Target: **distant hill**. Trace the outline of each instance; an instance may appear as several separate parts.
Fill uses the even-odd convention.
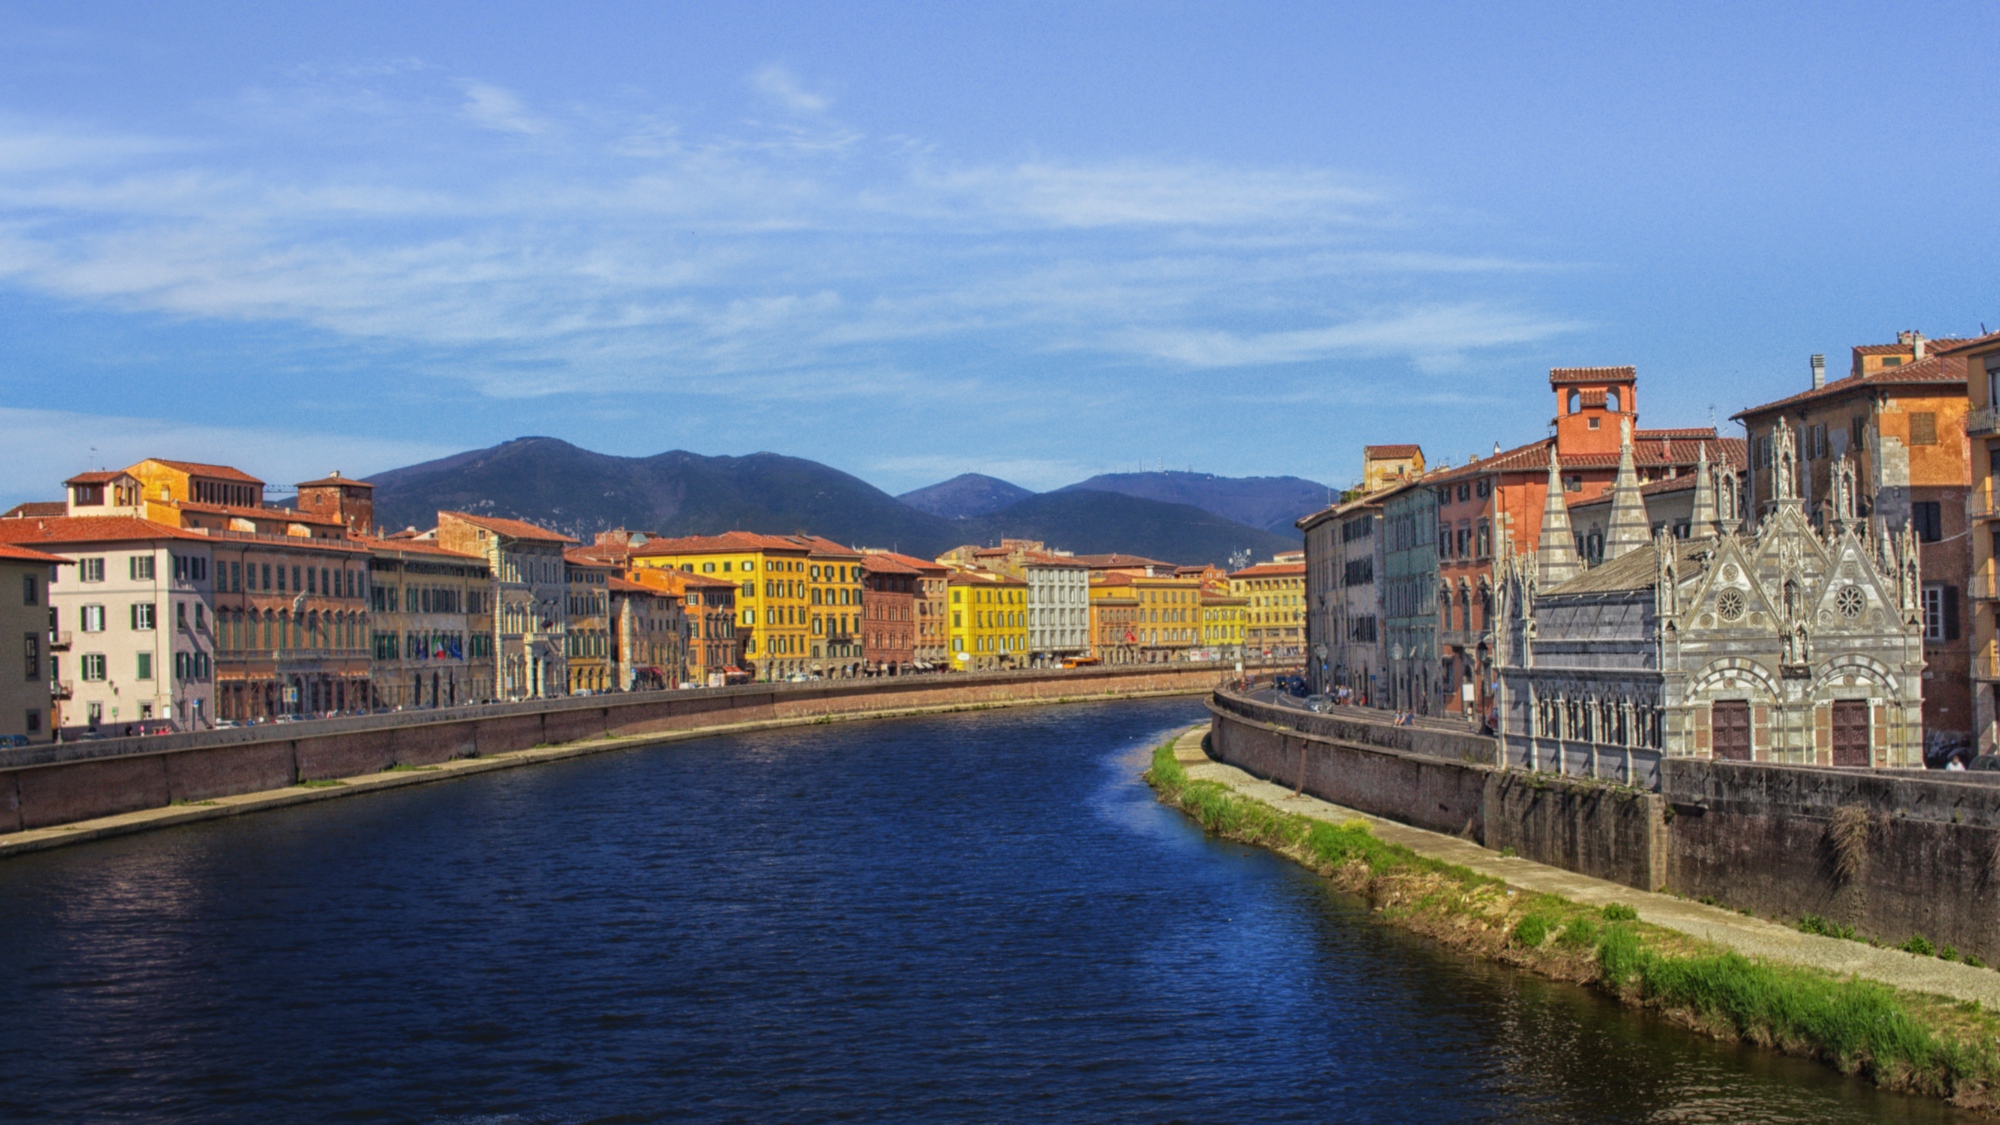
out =
[[[1329,488],[1317,482],[1291,476],[1234,478],[1182,471],[1103,474],[1069,486],[1064,490],[1095,490],[1196,507],[1229,520],[1286,536],[1296,542],[1302,537],[1293,522],[1328,505]]]
[[[619,526],[670,535],[707,534],[736,529],[782,534],[805,530],[854,546],[890,547],[928,558],[961,543],[992,543],[1003,537],[1034,538],[1081,553],[1119,551],[1180,563],[1225,562],[1232,551],[1248,549],[1261,558],[1295,543],[1191,507],[1106,492],[1081,491],[1027,496],[1003,508],[965,519],[949,519],[914,508],[857,478],[814,461],[770,453],[711,457],[677,450],[648,457],[622,457],[591,452],[555,438],[530,437],[374,475],[376,522],[388,528],[433,526],[438,509],[458,510],[529,520],[589,542],[596,532]]]
[[[965,536],[956,541],[996,543],[1002,536],[1042,540],[1051,546],[1084,554],[1120,552],[1184,564],[1209,561],[1225,565],[1232,553],[1247,549],[1255,559],[1265,559],[1277,552],[1297,549],[1297,541],[1225,519],[1191,505],[1167,503],[1108,492],[1065,490],[1031,496],[996,513],[952,525],[958,528],[984,530],[984,538]]]
[[[1000,479],[976,473],[966,473],[943,482],[901,494],[897,499],[921,511],[948,519],[962,519],[991,513],[1035,494],[1029,490]]]
[[[779,534],[807,530],[846,542],[878,545],[931,543],[943,536],[936,519],[912,509],[858,478],[809,460],[762,452],[741,457],[709,457],[678,450],[638,459],[595,453],[554,438],[531,437],[375,475],[377,522],[392,528],[433,526],[436,510],[447,509],[526,519],[590,542],[595,532],[621,526],[670,534],[711,534],[735,528]]]

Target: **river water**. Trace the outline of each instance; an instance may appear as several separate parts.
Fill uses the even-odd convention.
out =
[[[810,728],[671,744],[75,847],[0,863],[0,1120],[481,1122],[1190,1121],[1905,1122],[1959,1120],[1933,1103],[1882,1095],[1812,1064],[1698,1039],[1576,990],[1463,960],[1386,926],[1284,860],[1205,838],[1136,780],[1153,744],[1202,716],[1196,703],[1173,701],[1059,707]]]

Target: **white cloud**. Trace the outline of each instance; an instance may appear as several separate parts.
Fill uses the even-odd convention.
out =
[[[481,127],[497,131],[532,135],[544,132],[548,124],[528,113],[517,97],[508,90],[485,83],[469,82],[464,84],[465,100],[462,112],[466,118]]]
[[[1405,197],[1330,169],[1233,167],[1201,162],[1038,160],[946,167],[933,147],[902,137],[876,139],[823,117],[829,102],[774,64],[753,75],[753,88],[810,120],[705,133],[660,112],[532,111],[504,87],[409,66],[318,75],[294,92],[259,90],[257,112],[220,122],[221,138],[149,137],[0,120],[0,282],[84,303],[184,318],[304,325],[325,333],[426,350],[431,366],[500,399],[580,391],[698,393],[718,375],[740,380],[794,371],[861,373],[913,366],[891,350],[953,341],[957,351],[1029,358],[1085,353],[1152,370],[1260,367],[1357,356],[1398,357],[1427,371],[1446,371],[1485,350],[1539,342],[1578,327],[1485,287],[1549,265],[1445,247]],[[309,120],[312,154],[284,153]],[[531,150],[511,138],[545,137]]]
[[[749,77],[751,88],[776,105],[791,112],[805,114],[821,114],[831,106],[831,100],[825,96],[806,89],[801,81],[781,64],[771,63],[761,68]]]
[[[228,463],[268,482],[275,490],[288,491],[295,482],[319,478],[336,469],[353,478],[442,456],[455,451],[438,445],[275,428],[259,429],[60,411],[0,407],[0,431],[8,435],[8,456],[0,459],[0,501],[7,506],[25,500],[62,499],[61,481],[78,472],[123,467],[149,457]]]

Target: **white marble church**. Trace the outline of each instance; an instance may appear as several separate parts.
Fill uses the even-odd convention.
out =
[[[1891,532],[1856,519],[1854,468],[1843,460],[1820,528],[1815,528],[1798,496],[1795,437],[1779,426],[1773,448],[1774,503],[1752,530],[1743,529],[1734,477],[1701,462],[1689,538],[1653,537],[1634,468],[1628,427],[1601,565],[1585,570],[1578,557],[1554,463],[1537,552],[1506,556],[1499,582],[1500,727],[1509,764],[1653,787],[1661,757],[1702,757],[1854,767],[1921,767],[1921,628],[1916,546],[1907,528]]]

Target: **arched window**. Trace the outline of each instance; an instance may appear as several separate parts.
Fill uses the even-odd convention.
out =
[[[1580,391],[1574,390],[1569,392],[1567,413],[1574,414],[1580,411],[1582,401]]]
[[[1609,412],[1616,413],[1621,411],[1621,403],[1620,392],[1614,388],[1607,391],[1606,396],[1606,408]]]

